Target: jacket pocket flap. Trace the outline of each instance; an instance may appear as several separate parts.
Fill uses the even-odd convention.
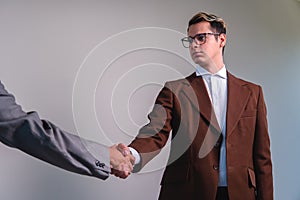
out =
[[[248,117],[255,117],[257,113],[257,112],[256,108],[255,110],[245,110],[242,114],[241,118]]]

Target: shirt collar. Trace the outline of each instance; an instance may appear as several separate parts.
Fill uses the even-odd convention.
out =
[[[212,75],[221,77],[222,78],[227,79],[227,71],[225,65],[220,69],[217,73],[213,74],[208,71],[202,67],[198,65],[197,64],[196,71],[196,76]]]

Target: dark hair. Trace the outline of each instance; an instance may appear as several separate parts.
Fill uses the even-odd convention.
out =
[[[196,24],[203,21],[209,22],[212,28],[216,30],[216,32],[221,34],[222,33],[226,34],[226,25],[223,19],[213,14],[209,14],[204,12],[199,12],[191,18],[188,24],[188,29],[186,30],[189,30],[189,27],[194,24]]]

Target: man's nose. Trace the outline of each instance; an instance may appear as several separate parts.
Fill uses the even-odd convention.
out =
[[[191,45],[192,47],[196,48],[200,47],[200,42],[195,38],[194,38]]]
[[[199,48],[201,46],[199,42],[198,41],[194,39],[191,45],[192,48]]]

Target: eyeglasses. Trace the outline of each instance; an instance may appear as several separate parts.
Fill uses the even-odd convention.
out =
[[[199,33],[192,37],[192,36],[182,38],[181,40],[183,45],[185,48],[189,48],[191,44],[192,44],[194,40],[197,40],[197,44],[199,44],[200,45],[205,43],[206,41],[206,39],[207,35],[211,35],[218,36],[221,34],[219,33]]]

